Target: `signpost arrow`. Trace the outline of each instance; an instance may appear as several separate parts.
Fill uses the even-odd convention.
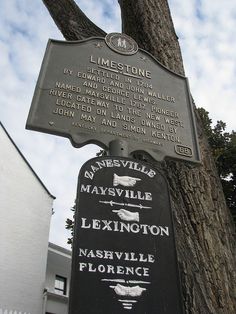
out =
[[[144,206],[141,204],[138,205],[129,203],[123,203],[115,202],[111,200],[109,201],[99,201],[100,203],[109,204],[110,206],[117,205],[130,207],[134,207],[142,209],[149,209],[152,207],[146,206]]]

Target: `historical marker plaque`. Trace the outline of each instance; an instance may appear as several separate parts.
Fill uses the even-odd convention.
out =
[[[129,37],[123,34],[107,34],[106,41],[102,38],[92,38],[82,41],[68,42],[49,40],[35,91],[29,116],[27,122],[27,128],[70,138],[73,145],[77,148],[89,143],[95,143],[106,149],[111,141],[118,138],[127,141],[130,152],[140,150],[145,150],[158,160],[168,157],[196,162],[200,160],[191,101],[187,79],[170,71],[159,63],[147,52],[138,48],[137,44]]]
[[[127,313],[144,314],[157,314],[161,313],[172,314],[182,314],[180,291],[171,211],[167,184],[163,176],[154,168],[148,164],[139,162],[128,158],[114,157],[92,158],[83,166],[80,172],[78,185],[73,248],[69,314],[123,314]]]

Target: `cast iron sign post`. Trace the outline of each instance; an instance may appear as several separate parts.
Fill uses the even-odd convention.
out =
[[[118,314],[132,313],[139,314],[165,314],[182,314],[180,291],[172,216],[167,183],[162,174],[149,164],[122,157],[102,157],[89,160],[81,169],[78,184],[76,207],[72,262],[71,292],[69,314],[103,314],[107,313]]]
[[[170,202],[167,182],[161,173],[149,164],[127,158],[129,154],[135,151],[145,151],[158,161],[169,158],[198,163],[200,159],[192,106],[187,79],[168,70],[146,51],[139,49],[134,40],[124,34],[112,33],[103,38],[91,38],[87,40],[73,42],[49,41],[36,87],[26,127],[30,129],[66,137],[70,139],[76,148],[90,143],[94,143],[110,151],[110,157],[96,158],[88,161],[81,169],[78,184],[73,245],[69,314],[120,314],[124,313],[149,314],[182,314],[180,289]]]

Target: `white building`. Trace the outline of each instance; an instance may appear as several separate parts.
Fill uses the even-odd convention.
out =
[[[70,282],[71,260],[71,251],[51,243],[49,243],[48,252],[47,266],[46,275],[45,292],[44,297],[44,305],[45,309],[43,313],[52,314],[68,314],[68,298]]]
[[[0,231],[0,272],[1,276],[0,283],[0,313],[9,314],[43,314],[43,298],[45,286],[45,280],[50,222],[52,211],[52,205],[54,197],[50,193],[33,170],[12,140],[4,128],[0,123],[0,220],[1,224]]]

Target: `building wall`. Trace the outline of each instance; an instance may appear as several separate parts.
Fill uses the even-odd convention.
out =
[[[10,310],[23,313],[38,314],[42,314],[43,302],[43,293],[45,281],[46,265],[50,222],[53,198],[42,184],[42,183],[32,170],[4,130],[0,124],[0,220],[1,224],[0,231],[0,271],[1,275],[0,286],[0,313],[9,313]]]
[[[49,294],[47,298],[47,302],[46,311],[45,313],[56,314],[68,314],[68,298],[62,298],[64,297]]]
[[[47,265],[46,278],[45,286],[47,290],[47,299],[45,308],[45,312],[56,314],[68,314],[68,299],[70,282],[71,262],[71,251],[65,249],[49,242]],[[62,277],[66,278],[66,295],[58,295],[54,289],[55,285],[55,281],[56,275],[62,276]]]

